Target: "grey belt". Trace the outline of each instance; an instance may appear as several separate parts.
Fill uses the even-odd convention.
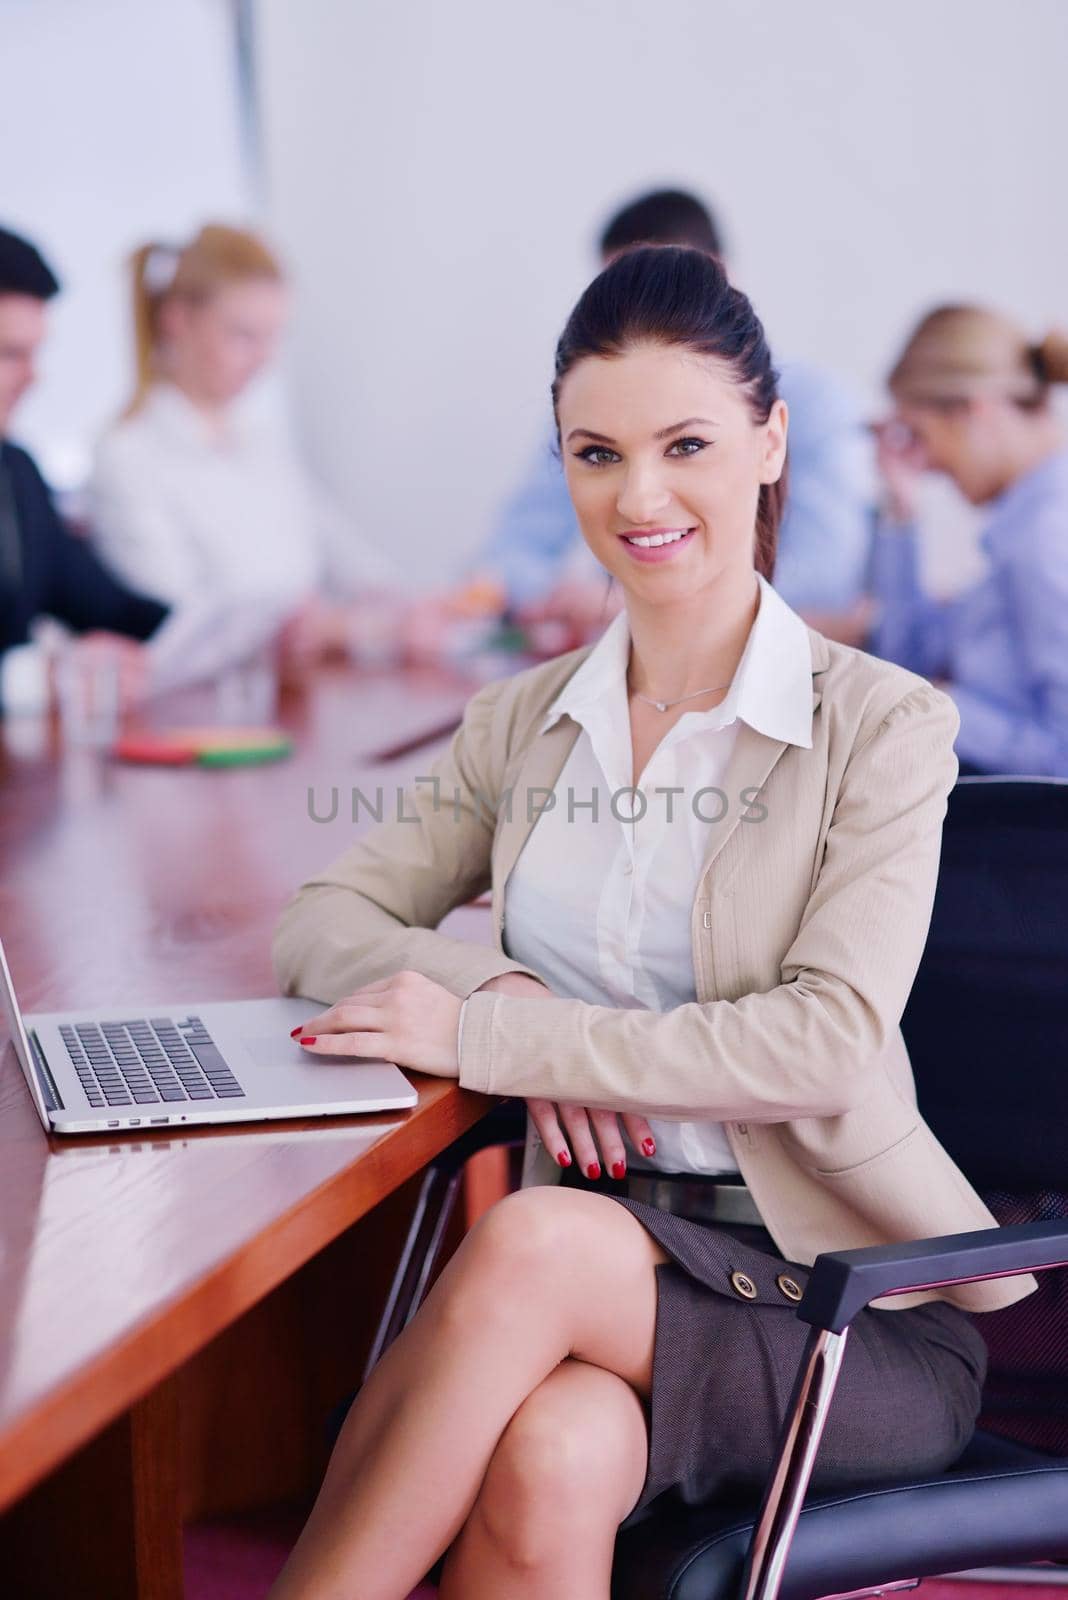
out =
[[[651,1177],[629,1174],[626,1180],[628,1198],[698,1221],[723,1222],[764,1226],[763,1220],[750,1191],[744,1185],[666,1176]]]

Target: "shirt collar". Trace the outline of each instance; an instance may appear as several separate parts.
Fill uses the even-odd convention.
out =
[[[812,747],[812,655],[807,626],[763,577],[758,576],[761,603],[725,700],[711,711],[685,713],[713,731],[739,719],[765,736],[804,748]],[[616,699],[625,680],[630,650],[629,628],[625,610],[612,623],[548,708],[540,732],[545,732],[565,714],[580,723],[590,712]]]
[[[157,380],[150,386],[139,414],[160,424],[176,438],[199,445],[218,448],[239,442],[243,433],[242,421],[234,407],[227,417],[225,435],[221,436],[192,402],[175,384],[165,380]]]

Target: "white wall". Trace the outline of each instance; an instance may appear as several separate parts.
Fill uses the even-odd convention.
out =
[[[1037,334],[1052,319],[1068,325],[1068,208],[1063,204],[1068,108],[1062,91],[1068,20],[1065,0],[897,0],[891,5],[824,0],[530,0],[523,7],[511,0],[260,0],[256,15],[270,223],[304,284],[291,366],[306,439],[318,463],[366,528],[412,559],[412,570],[427,580],[445,575],[476,542],[546,424],[552,347],[572,302],[593,270],[592,237],[603,214],[644,186],[666,182],[696,186],[714,201],[729,227],[734,274],[754,297],[777,349],[839,368],[872,399],[895,347],[924,308],[947,297],[982,297],[1020,315]]]
[[[128,396],[133,371],[123,258],[149,238],[184,239],[206,218],[243,220],[250,208],[241,159],[231,14],[228,0],[0,0],[0,223],[34,238],[63,282],[64,294],[54,305],[52,334],[44,353],[41,380],[20,409],[13,432],[31,447],[58,486],[77,484],[84,475],[92,440]]]

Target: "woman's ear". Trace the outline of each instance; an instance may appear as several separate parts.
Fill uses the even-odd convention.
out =
[[[778,481],[784,469],[786,459],[788,427],[788,408],[781,398],[774,402],[764,427],[764,440],[760,479],[761,483],[773,483]]]

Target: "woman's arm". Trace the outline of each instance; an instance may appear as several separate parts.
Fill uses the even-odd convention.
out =
[[[102,558],[128,585],[175,605],[197,595],[200,577],[197,559],[183,527],[168,506],[154,463],[120,429],[116,435],[105,437],[99,445],[89,488],[89,516],[91,541]]]
[[[870,633],[869,647],[874,654],[928,677],[944,676],[948,663],[949,643],[948,628],[949,604],[926,596],[919,578],[918,535],[915,525],[892,523],[879,519],[873,535],[871,575],[873,597],[877,606],[877,619]]]
[[[999,701],[990,691],[957,681],[947,686],[962,719],[957,745],[960,758],[991,772],[1068,777],[1068,571],[1065,566],[1066,523],[1063,511],[1058,515],[1052,508],[1019,533],[998,571],[1022,669],[1022,682],[1013,687],[1026,689],[1031,705],[1030,714],[1022,714],[1018,705]]]
[[[531,971],[490,947],[454,939],[433,931],[450,910],[471,900],[489,886],[494,817],[506,756],[501,735],[491,737],[489,730],[501,684],[490,684],[471,700],[448,752],[406,791],[393,820],[385,820],[316,878],[307,881],[282,916],[273,943],[274,966],[283,990],[333,1003],[359,987],[405,970],[421,973],[462,998],[498,974]]]
[[[795,939],[783,958],[779,986],[738,1000],[687,1003],[666,1014],[601,1007],[566,999],[527,1000],[473,993],[466,1004],[459,1074],[461,1085],[484,1092],[555,1099],[667,1117],[775,1121],[840,1114],[862,1102],[868,1091],[868,1073],[900,1021],[926,940],[938,868],[942,819],[958,765],[952,749],[959,720],[950,699],[926,684],[905,694],[854,752],[841,783],[821,871]]]

